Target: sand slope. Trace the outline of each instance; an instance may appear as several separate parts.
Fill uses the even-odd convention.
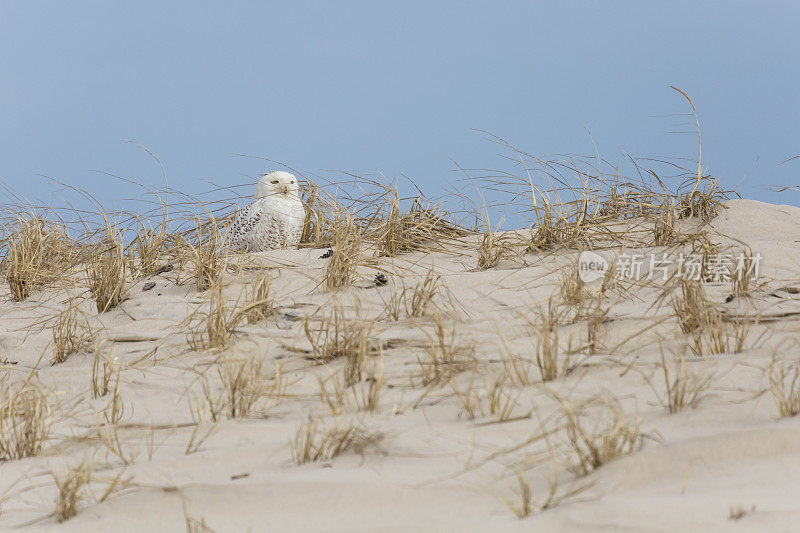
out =
[[[53,425],[49,440],[40,456],[0,464],[0,528],[76,531],[176,531],[185,528],[185,516],[204,521],[215,531],[322,531],[653,530],[795,530],[800,518],[800,418],[779,418],[763,372],[773,356],[796,361],[800,353],[800,295],[790,287],[800,288],[800,208],[733,199],[706,228],[714,241],[735,247],[743,243],[763,256],[758,286],[749,297],[726,301],[731,285],[707,286],[708,296],[729,314],[759,316],[741,353],[687,358],[690,373],[714,376],[701,399],[677,414],[668,414],[656,399],[665,389],[660,370],[661,352],[685,353],[686,341],[659,284],[622,283],[602,297],[608,312],[596,354],[578,356],[579,367],[547,384],[511,385],[506,390],[516,399],[512,420],[499,423],[486,406],[492,379],[501,379],[509,352],[533,358],[537,341],[532,325],[537,311],[559,287],[559,269],[576,264],[578,251],[564,249],[545,254],[515,253],[494,269],[477,272],[474,237],[452,245],[450,251],[379,258],[359,268],[359,280],[349,288],[331,293],[320,288],[325,250],[274,251],[231,259],[231,263],[270,268],[276,312],[268,321],[240,325],[226,351],[192,351],[187,345],[190,313],[208,310],[208,295],[197,292],[188,272],[178,270],[131,282],[129,300],[99,317],[88,299],[81,305],[95,334],[94,342],[62,364],[49,365],[50,321],[70,297],[89,297],[84,287],[75,284],[36,292],[25,302],[11,303],[5,284],[0,290],[0,377],[9,384],[26,378],[34,367],[51,400]],[[342,360],[320,365],[310,359],[303,319],[317,325],[338,303],[352,319],[375,320],[369,337],[378,349],[367,366],[383,363],[385,383],[376,412],[360,411],[351,399],[338,417],[320,399],[318,381],[342,370]],[[554,394],[574,402],[600,394],[615,396],[648,437],[639,451],[616,458],[583,478],[571,473],[561,434],[519,446],[552,424],[560,405]],[[212,435],[190,454],[184,452],[194,429],[191,407],[202,395],[202,376],[214,392],[221,390],[216,368],[224,358],[263,358],[268,378],[281,365],[287,393],[279,400],[264,398],[247,418],[228,419],[222,414]],[[441,278],[437,303],[448,340],[474,367],[437,386],[421,384],[419,360],[438,331],[432,316],[386,320],[385,303],[393,293],[421,282],[430,269]],[[381,438],[333,459],[296,466],[289,444],[310,415],[329,427],[356,421]],[[121,472],[130,484],[101,503],[85,497],[75,517],[59,525],[51,516],[55,494],[51,473],[84,460],[93,462],[96,496]],[[110,398],[92,399],[89,386],[96,352],[121,368],[119,389],[125,410],[117,427],[122,458],[97,439],[97,420]],[[535,503],[545,499],[548,476],[560,466],[561,492],[587,485],[578,495],[519,521],[501,500],[516,498],[518,468],[528,473]],[[258,272],[247,270],[225,275],[224,296],[232,307]],[[586,324],[578,321],[559,330],[562,345],[586,343]],[[469,421],[458,392],[471,391],[486,411]],[[389,284],[376,288],[372,280],[377,269],[387,273]],[[730,509],[739,506],[750,511],[737,521],[729,519]],[[141,291],[148,280],[157,283],[153,290]],[[355,390],[367,390],[369,381],[362,381]],[[600,253],[620,254],[611,246]]]

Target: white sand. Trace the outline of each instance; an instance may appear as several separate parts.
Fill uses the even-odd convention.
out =
[[[684,342],[667,300],[655,307],[657,287],[624,287],[605,296],[611,321],[603,327],[600,353],[590,356],[577,371],[548,383],[515,388],[517,420],[498,424],[490,413],[468,421],[450,384],[429,391],[409,377],[419,372],[417,359],[433,330],[428,317],[376,322],[372,337],[384,342],[385,383],[378,412],[343,415],[385,435],[376,447],[299,467],[293,463],[289,443],[311,412],[332,424],[335,419],[318,395],[316,375],[327,376],[330,371],[304,358],[308,345],[299,316],[329,310],[334,298],[353,311],[358,298],[361,317],[377,317],[394,289],[414,286],[432,266],[452,295],[457,311],[444,321],[462,347],[473,345],[485,379],[503,373],[501,331],[512,348],[532,358],[535,340],[526,320],[559,287],[556,268],[576,262],[577,251],[509,258],[496,269],[475,272],[476,251],[459,247],[459,253],[409,254],[393,259],[375,259],[375,267],[390,274],[388,287],[370,287],[374,269],[363,267],[355,286],[331,294],[318,287],[325,261],[318,258],[324,250],[305,249],[254,254],[242,260],[276,268],[272,286],[279,312],[276,318],[239,328],[226,354],[263,357],[270,376],[274,361],[283,365],[289,398],[260,407],[249,418],[219,421],[215,432],[194,454],[183,453],[193,431],[190,402],[201,395],[198,373],[206,370],[211,386],[219,387],[213,363],[223,354],[190,352],[186,342],[188,314],[209,307],[186,272],[173,271],[154,277],[156,288],[142,293],[145,279],[134,282],[122,307],[98,316],[89,299],[83,305],[101,342],[100,353],[122,364],[120,389],[125,409],[118,431],[128,466],[94,438],[96,413],[107,405],[108,397],[92,399],[89,387],[94,353],[91,347],[54,366],[49,365],[51,333],[41,319],[54,317],[70,296],[87,295],[84,288],[42,290],[21,303],[11,303],[7,286],[0,287],[0,359],[17,363],[0,365],[0,380],[22,380],[38,364],[38,378],[50,393],[54,423],[48,443],[38,457],[0,463],[0,529],[79,531],[179,531],[185,527],[184,512],[217,531],[387,531],[594,530],[713,531],[720,530],[795,531],[800,520],[800,418],[779,418],[763,372],[773,356],[796,359],[800,354],[799,295],[777,289],[800,286],[800,208],[733,199],[707,227],[715,241],[733,244],[741,240],[763,256],[759,281],[767,282],[750,297],[723,304],[729,285],[707,287],[709,296],[732,313],[762,313],[744,352],[690,360],[691,372],[715,374],[711,387],[698,403],[676,414],[668,414],[643,376],[650,376],[658,393],[663,392],[659,346],[676,351]],[[540,423],[559,408],[548,390],[575,401],[603,392],[617,396],[629,415],[641,417],[641,430],[653,436],[640,451],[614,459],[580,480],[568,470],[561,472],[562,490],[589,482],[592,486],[558,506],[518,520],[500,499],[514,499],[514,467],[526,461],[535,504],[546,498],[546,476],[551,470],[542,441],[509,451],[540,431]],[[77,516],[59,525],[52,516],[55,493],[51,472],[86,458],[93,460],[96,496],[122,469],[133,485],[103,502],[81,500]],[[226,276],[225,295],[233,304],[254,272]],[[728,514],[736,506],[754,510],[734,522]],[[466,371],[455,380],[456,387],[466,391],[471,375]],[[585,325],[563,330],[562,339],[583,334]],[[609,353],[610,349],[632,335],[633,339]],[[329,370],[339,370],[343,363],[335,360]],[[478,374],[474,389],[486,386]]]

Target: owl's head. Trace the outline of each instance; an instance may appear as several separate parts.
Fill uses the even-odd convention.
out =
[[[283,171],[273,171],[262,175],[256,187],[255,198],[278,197],[297,196],[299,190],[298,181],[296,177],[290,173]]]

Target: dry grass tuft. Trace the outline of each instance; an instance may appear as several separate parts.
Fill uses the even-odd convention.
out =
[[[744,247],[738,255],[736,263],[731,272],[731,286],[733,295],[737,297],[744,297],[750,295],[757,268],[757,261],[749,247]]]
[[[457,346],[455,340],[456,333],[454,327],[450,329],[449,334],[446,330],[444,321],[440,315],[434,315],[434,336],[425,331],[428,341],[423,359],[419,355],[417,359],[420,369],[420,376],[422,385],[429,385],[448,380],[454,376],[474,366],[475,362],[474,351],[472,347],[466,348]]]
[[[382,433],[368,431],[361,425],[353,421],[347,422],[337,420],[332,427],[325,427],[318,419],[309,417],[308,421],[299,428],[293,441],[290,445],[293,461],[298,465],[314,462],[330,460],[348,451],[352,451],[362,455],[367,448],[376,447],[384,437]]]
[[[316,247],[330,246],[331,230],[337,219],[337,214],[343,212],[343,208],[336,199],[315,183],[307,180],[302,188],[302,201],[304,205],[306,214],[301,239],[301,246]]]
[[[687,406],[694,406],[709,388],[714,377],[713,372],[702,375],[690,372],[684,356],[682,355],[674,359],[671,370],[662,348],[661,353],[661,369],[665,387],[663,395],[659,393],[657,388],[648,376],[644,376],[647,382],[656,394],[659,402],[671,415],[681,411]]]
[[[348,319],[344,308],[337,304],[333,306],[331,314],[319,321],[316,328],[312,327],[310,317],[305,319],[303,327],[305,335],[311,346],[314,359],[319,363],[326,363],[339,358],[345,358],[348,371],[349,381],[357,381],[360,377],[366,355],[373,350],[368,341],[372,326],[372,322],[357,319]]]
[[[356,404],[360,410],[371,412],[376,412],[379,406],[382,390],[385,384],[385,367],[382,354],[378,357],[372,358],[372,363],[365,370],[366,378],[362,381],[358,383],[352,382],[352,390]],[[345,373],[345,379],[347,379],[347,373]]]
[[[744,350],[745,345],[750,333],[751,321],[746,319],[737,321],[729,324],[725,322],[723,313],[706,298],[702,285],[698,282],[690,279],[682,279],[681,284],[681,295],[672,299],[673,310],[678,320],[681,332],[691,336],[692,346],[693,351],[699,355],[714,355],[726,353],[739,353]]]
[[[213,533],[215,532],[206,522],[204,517],[201,517],[199,521],[195,518],[185,515],[185,519],[186,529],[187,533]]]
[[[64,228],[51,222],[38,218],[19,218],[17,222],[17,228],[10,237],[7,252],[0,265],[0,271],[5,271],[5,276],[10,288],[12,301],[23,301],[30,295],[31,291],[58,277],[68,264],[72,254],[70,241]]]
[[[194,259],[194,275],[198,291],[203,292],[215,286],[221,277],[225,267],[222,255],[223,251],[223,237],[216,220],[212,218],[210,223],[202,223],[198,220],[196,221],[195,242],[192,248]]]
[[[92,257],[87,269],[87,277],[89,288],[95,301],[98,312],[103,313],[116,307],[127,298],[125,287],[127,268],[127,262],[122,244],[110,235],[111,243]]]
[[[344,380],[341,377],[341,372],[332,372],[330,376],[324,379],[317,375],[315,375],[319,388],[319,396],[322,401],[330,410],[333,415],[341,415],[346,409],[348,400],[347,389],[344,384]],[[331,389],[328,388],[328,383],[331,383]]]
[[[375,237],[379,256],[394,256],[401,253],[417,250],[428,244],[434,244],[450,239],[466,235],[468,231],[458,225],[447,220],[439,205],[424,204],[424,199],[420,197],[414,198],[410,210],[404,213],[401,209],[399,196],[396,188],[383,186],[373,182],[385,190],[384,205],[388,207],[388,212],[379,217],[382,221]]]
[[[331,244],[333,252],[326,265],[323,278],[325,287],[329,290],[334,290],[350,285],[355,279],[356,269],[360,261],[361,247],[361,235],[349,215],[340,220],[334,227]]]
[[[717,180],[708,176],[703,176],[701,179],[698,175],[699,180],[695,184],[691,191],[684,192],[679,196],[678,213],[680,218],[699,217],[703,222],[708,222],[716,216],[717,209],[726,198],[727,200],[727,194],[720,188]]]
[[[473,371],[466,389],[460,389],[455,382],[451,382],[452,388],[462,407],[462,412],[468,420],[474,420],[481,416],[493,416],[497,422],[505,422],[512,419],[520,397],[520,392],[512,390],[511,384],[506,376],[493,377],[481,387],[476,390],[473,385],[477,372]]]
[[[68,304],[67,308],[56,316],[56,321],[52,328],[53,350],[53,355],[52,364],[56,364],[63,363],[71,355],[78,352],[88,341],[86,334],[81,331],[80,325],[78,320],[79,314],[76,301],[72,300]]]
[[[478,254],[477,269],[481,271],[494,268],[498,266],[503,257],[507,256],[510,251],[508,240],[503,238],[505,236],[492,233],[488,223],[478,243]]]
[[[44,392],[35,385],[25,384],[20,386],[14,385],[8,387],[0,398],[0,461],[20,459],[37,455],[41,450],[49,435],[51,422],[50,415],[50,408]]]
[[[639,450],[644,446],[647,436],[639,431],[639,419],[629,419],[617,398],[609,396],[601,395],[574,404],[556,396],[562,407],[560,414],[566,433],[566,444],[570,456],[569,467],[577,476],[584,476],[616,458]]]
[[[531,253],[538,253],[547,251],[559,246],[570,248],[588,244],[589,240],[587,229],[588,222],[586,202],[581,202],[577,211],[573,213],[568,213],[563,209],[569,209],[569,205],[558,205],[562,212],[557,211],[554,206],[543,196],[545,205],[539,208],[535,208],[537,223],[531,234],[526,250]]]
[[[200,321],[194,328],[190,328],[187,340],[191,350],[222,349],[228,346],[233,332],[243,318],[242,314],[234,307],[230,309],[226,306],[226,302],[222,288],[222,277],[218,277],[211,289],[208,313],[200,313]]]
[[[262,273],[249,287],[249,293],[247,297],[247,306],[241,311],[249,324],[254,324],[265,320],[271,316],[273,311],[274,301],[270,294],[271,283],[272,279],[270,275],[266,273]]]
[[[729,510],[729,514],[728,519],[736,522],[748,514],[756,510],[756,506],[752,505],[748,508],[741,505],[731,506]]]
[[[580,279],[577,267],[573,265],[561,272],[560,277],[559,289],[562,303],[566,305],[572,305],[577,306],[584,302],[588,294],[584,287],[583,281]]]
[[[345,358],[344,374],[345,386],[350,386],[361,381],[364,372],[366,360],[371,348],[369,345],[369,336],[371,329],[371,323],[362,323],[355,326],[354,331],[356,339],[356,344],[346,349],[344,354]]]
[[[673,298],[672,303],[673,310],[679,322],[679,326],[683,334],[694,334],[702,329],[709,321],[708,316],[711,311],[701,284],[693,280],[682,280],[681,285],[681,298]]]
[[[570,366],[570,357],[569,353],[562,355],[559,347],[559,338],[557,329],[551,324],[544,320],[534,327],[538,340],[536,352],[536,364],[539,370],[541,380],[544,382],[552,381],[558,377],[560,373],[565,375]],[[559,359],[563,359],[560,369],[559,367]],[[542,314],[543,318],[547,315]]]
[[[526,322],[531,331],[529,337],[533,354],[527,357],[511,347],[509,341],[502,332],[498,332],[505,356],[502,361],[505,373],[513,383],[523,386],[530,385],[538,381],[547,382],[571,373],[581,364],[575,357],[577,352],[569,348],[563,349],[560,341],[559,330],[567,319],[567,312],[561,309],[551,296],[546,306],[540,308],[534,317],[520,313],[521,318]],[[589,339],[585,347],[590,354],[598,347],[597,331],[605,318],[606,311],[591,316],[587,321]]]
[[[524,386],[532,385],[536,380],[530,371],[533,367],[537,367],[537,362],[530,359],[518,356],[510,347],[508,340],[501,332],[500,337],[505,357],[502,361],[505,374],[513,384]]]
[[[187,451],[191,449],[194,442],[197,446],[215,431],[213,424],[208,430],[202,440],[198,440],[199,434],[207,419],[214,423],[218,422],[223,412],[229,419],[250,416],[257,411],[264,413],[269,408],[279,404],[285,395],[287,384],[281,366],[276,364],[274,372],[270,377],[263,367],[263,359],[257,356],[240,358],[227,355],[215,363],[221,389],[218,391],[211,386],[205,376],[201,375],[200,382],[202,390],[202,397],[192,403],[192,417],[196,425]]]
[[[103,423],[104,422],[106,426],[112,426],[117,424],[121,421],[125,411],[124,406],[120,392],[120,369],[118,368],[115,374],[115,381],[110,400],[102,412]]]
[[[589,488],[591,484],[582,484],[565,491],[560,488],[560,468],[556,467],[546,481],[548,488],[546,496],[539,502],[534,501],[532,488],[528,479],[522,469],[514,470],[518,485],[514,492],[514,499],[500,498],[503,503],[511,510],[518,519],[524,519],[536,512],[540,512],[557,507],[565,501],[579,494]]]
[[[259,400],[266,396],[280,395],[283,385],[280,370],[277,366],[272,388],[265,385],[267,378],[263,370],[263,359],[254,357],[242,359],[226,358],[218,368],[219,376],[222,384],[224,395],[224,405],[228,418],[236,418],[245,417],[249,415]]]
[[[417,318],[425,316],[441,314],[449,307],[453,307],[452,299],[442,298],[441,277],[430,270],[422,281],[418,283],[412,288],[405,287],[401,290],[393,292],[388,299],[383,298],[384,310],[382,318],[397,321],[404,317]]]
[[[91,387],[92,397],[96,399],[106,395],[109,391],[109,385],[112,377],[115,371],[114,366],[108,359],[101,354],[102,343],[98,342],[95,347],[95,352],[92,365]]]
[[[435,302],[440,290],[440,277],[431,270],[429,270],[422,282],[418,283],[411,292],[410,298],[406,297],[406,312],[409,317],[420,317],[441,311]]]
[[[665,202],[655,220],[653,230],[654,246],[669,246],[677,243],[680,239],[680,234],[676,228],[676,215],[674,206],[670,203]]]
[[[536,354],[536,363],[542,382],[548,382],[560,376],[567,375],[577,368],[578,364],[573,358],[572,350],[562,350],[559,341],[559,329],[564,317],[551,298],[548,302],[547,307],[540,308],[538,312],[538,321],[528,320],[528,324],[532,327],[537,339]]]
[[[168,246],[171,236],[167,233],[164,225],[160,225],[155,229],[151,228],[147,228],[147,222],[140,222],[141,226],[137,232],[132,244],[135,248],[136,254],[138,258],[137,272],[140,277],[148,277],[162,271],[164,264],[161,259]]]
[[[366,364],[364,370],[365,378],[357,382],[348,383],[345,369],[332,373],[328,378],[324,379],[317,375],[316,377],[319,387],[319,397],[330,410],[333,415],[340,415],[346,412],[357,410],[372,412],[376,412],[379,408],[382,391],[385,384],[385,369],[382,356],[371,359],[371,363]]]
[[[532,490],[529,481],[522,471],[517,471],[516,475],[518,483],[517,497],[520,502],[516,503],[507,500],[505,503],[512,511],[518,519],[524,519],[531,515],[533,511],[533,503]]]
[[[792,417],[800,414],[800,365],[795,361],[781,361],[773,360],[767,370],[769,382],[769,390],[772,395],[779,413],[780,417]]]
[[[91,481],[91,472],[89,468],[86,464],[82,463],[77,466],[68,470],[63,476],[53,472],[51,473],[58,491],[54,513],[55,518],[59,522],[63,522],[73,517],[77,514],[78,504],[83,497],[83,493]]]

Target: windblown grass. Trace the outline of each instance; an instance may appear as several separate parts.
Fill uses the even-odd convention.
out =
[[[30,384],[10,385],[0,397],[0,461],[12,460],[35,456],[41,451],[49,436],[51,424],[51,410],[44,391],[36,385]]]
[[[792,417],[800,414],[800,364],[790,361],[783,361],[773,360],[766,372],[768,376],[769,385],[768,389],[774,400],[778,411],[781,417]]]
[[[101,313],[108,311],[116,307],[127,298],[126,286],[127,264],[122,244],[114,236],[109,235],[110,242],[103,246],[103,250],[93,257],[87,268],[87,277],[89,288],[95,301],[97,311]]]
[[[0,265],[0,270],[4,272],[11,291],[12,301],[22,301],[28,298],[32,290],[40,288],[46,283],[56,280],[62,270],[70,265],[73,258],[72,244],[64,227],[40,218],[17,218],[14,230],[10,237],[7,252]]]
[[[52,331],[53,358],[51,363],[56,364],[63,363],[69,356],[78,352],[88,342],[88,337],[79,320],[80,314],[75,300],[70,300],[66,308],[56,316]]]
[[[381,433],[368,431],[362,425],[352,421],[337,420],[333,425],[328,426],[324,425],[316,418],[309,418],[309,420],[298,429],[294,440],[291,444],[292,459],[298,466],[311,462],[328,461],[350,450],[356,453],[363,453],[366,449],[377,446],[384,437]]]
[[[616,396],[601,395],[577,402],[572,402],[557,397],[561,405],[560,419],[563,424],[565,433],[565,445],[568,452],[568,463],[571,470],[578,476],[585,476],[616,458],[639,450],[644,446],[648,436],[639,430],[640,420],[636,417],[627,416]]]

